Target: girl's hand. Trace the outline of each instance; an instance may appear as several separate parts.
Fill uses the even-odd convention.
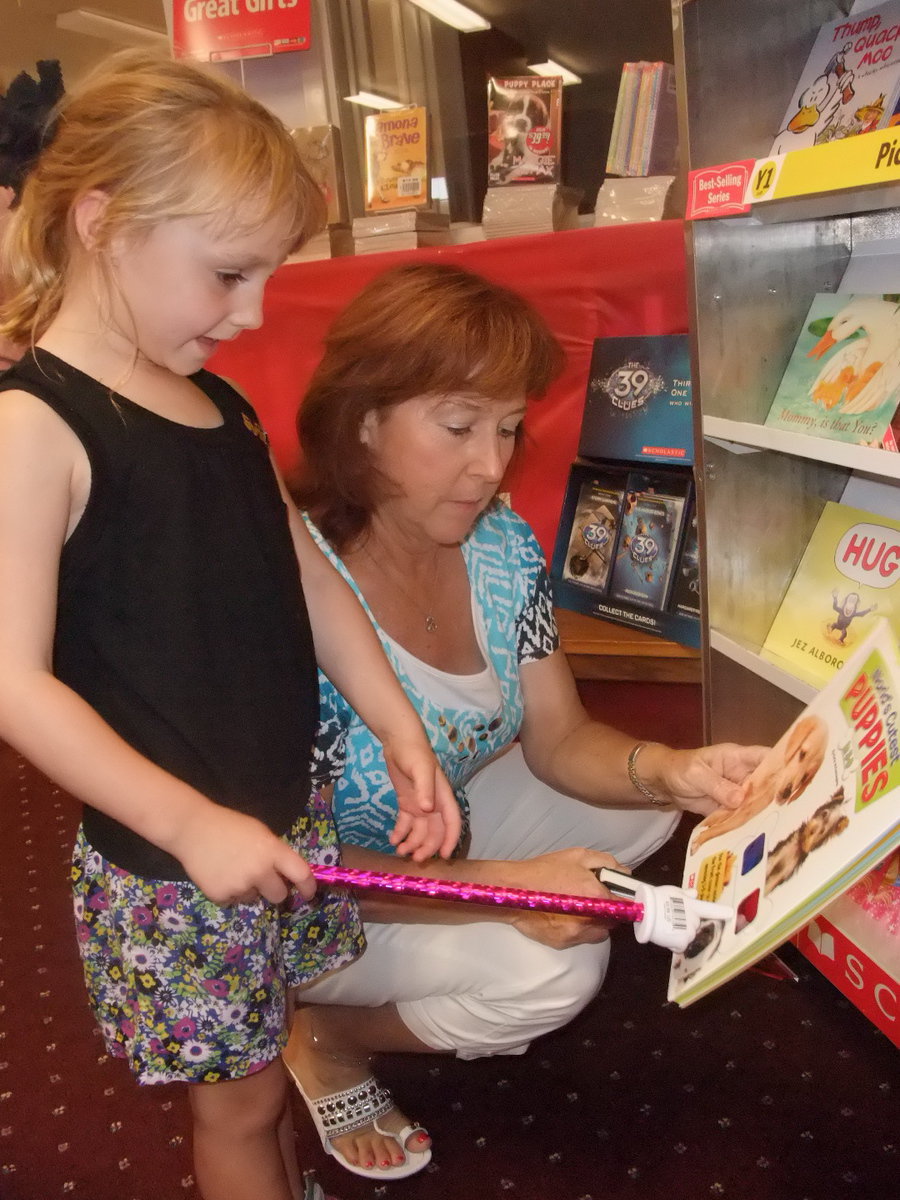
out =
[[[417,863],[439,854],[445,858],[450,856],[458,843],[461,829],[461,813],[453,791],[422,731],[422,736],[407,740],[389,739],[383,742],[385,762],[397,796],[398,817],[389,839],[399,855],[410,855]]]
[[[768,747],[721,743],[692,750],[674,750],[656,743],[648,743],[637,759],[636,767],[639,778],[660,795],[669,797],[674,805],[685,811],[706,815],[721,807],[732,809],[740,804],[745,794],[743,784],[768,751]]]
[[[609,854],[584,848],[570,848],[529,859],[503,863],[503,885],[568,895],[581,895],[610,899],[610,893],[598,880],[593,872],[602,867],[609,867],[625,873],[631,873]],[[600,943],[608,939],[610,929],[616,922],[606,922],[597,918],[517,909],[509,922],[527,938],[556,949],[565,949],[575,945]]]
[[[286,898],[291,884],[306,899],[311,899],[317,887],[309,867],[302,857],[258,820],[210,802],[190,818],[179,832],[178,844],[168,849],[179,859],[192,881],[214,903],[224,906],[240,903],[251,903],[260,896],[273,903],[279,903]]]

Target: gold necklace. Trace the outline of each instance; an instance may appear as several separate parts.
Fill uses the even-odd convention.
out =
[[[439,627],[432,612],[421,604],[410,592],[393,572],[388,570],[385,565],[373,556],[365,543],[363,551],[378,571],[397,587],[423,616],[425,631],[430,634],[435,633]],[[435,555],[431,590],[433,595],[436,592],[438,557]]]

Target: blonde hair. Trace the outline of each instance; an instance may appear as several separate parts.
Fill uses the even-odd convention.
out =
[[[293,252],[325,223],[323,196],[305,169],[290,133],[272,113],[234,84],[208,70],[143,50],[128,50],[112,55],[61,102],[55,131],[30,174],[4,239],[1,272],[9,299],[0,312],[0,333],[23,345],[40,337],[58,311],[66,286],[74,236],[72,207],[88,193],[97,189],[109,197],[102,220],[95,230],[94,248],[101,252],[119,235],[141,236],[163,221],[189,217],[208,218],[229,233],[248,233],[277,215],[290,220],[288,252]]]

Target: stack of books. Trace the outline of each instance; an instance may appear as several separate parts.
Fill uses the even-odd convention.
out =
[[[625,177],[674,174],[676,170],[678,146],[675,80],[674,66],[661,62],[624,63],[620,84],[606,167],[606,174]]]
[[[386,212],[354,218],[349,227],[333,231],[332,244],[336,254],[364,254],[413,249],[424,246],[437,246],[450,244],[450,222],[449,215],[423,209]]]
[[[489,187],[486,192],[482,215],[482,227],[486,238],[555,232],[579,228],[578,207],[583,191],[556,184],[532,184],[526,186],[506,187]]]

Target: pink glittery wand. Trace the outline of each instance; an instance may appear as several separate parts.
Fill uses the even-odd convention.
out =
[[[346,867],[312,865],[313,876],[320,882],[456,901],[578,915],[633,923],[636,940],[642,943],[650,942],[676,952],[685,952],[703,922],[724,921],[735,915],[730,906],[696,899],[696,891],[667,885],[655,887],[614,869],[601,868],[593,873],[617,898],[611,899],[563,894],[355,869]]]
[[[405,875],[376,871],[366,871],[345,867],[312,865],[311,869],[316,879],[324,883],[426,896],[439,899],[536,910],[634,922],[642,920],[644,913],[644,904],[631,901],[559,894],[523,889]]]

